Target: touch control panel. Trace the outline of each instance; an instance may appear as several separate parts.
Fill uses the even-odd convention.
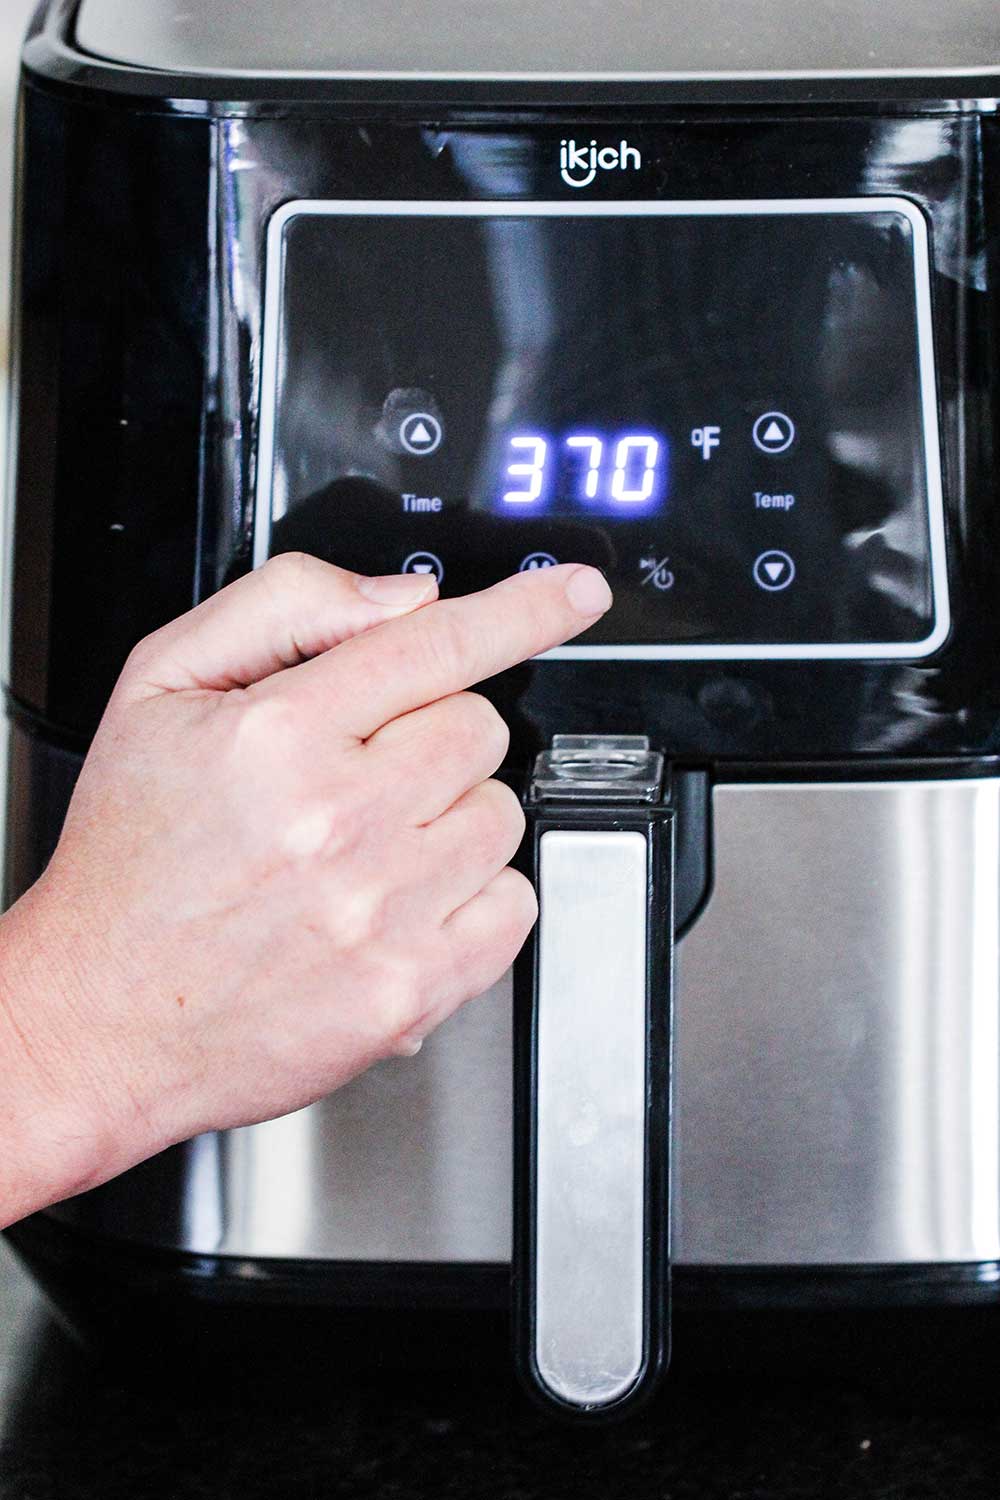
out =
[[[445,594],[465,593],[514,571],[584,560],[604,568],[615,590],[616,606],[593,631],[557,655],[639,657],[922,657],[948,635],[948,608],[926,222],[916,205],[903,198],[706,202],[294,202],[275,214],[269,234],[254,562],[297,547],[359,570],[433,572]]]

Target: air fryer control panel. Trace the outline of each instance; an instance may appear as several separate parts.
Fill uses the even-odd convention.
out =
[[[561,655],[697,657],[922,657],[948,633],[948,610],[926,224],[917,206],[898,197],[707,202],[292,202],[273,216],[269,233],[255,559],[298,547],[363,571],[433,571],[446,594],[466,592],[519,570],[581,560],[601,566],[614,584],[616,605],[604,622]]]

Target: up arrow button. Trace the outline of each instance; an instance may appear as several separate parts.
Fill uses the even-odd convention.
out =
[[[786,414],[776,411],[769,411],[759,417],[753,426],[753,439],[756,446],[763,452],[770,455],[783,453],[790,447],[795,437],[795,425]]]
[[[408,452],[416,456],[426,456],[436,451],[442,441],[443,431],[441,422],[429,412],[415,412],[407,415],[402,421],[399,428],[399,437],[402,447]]]

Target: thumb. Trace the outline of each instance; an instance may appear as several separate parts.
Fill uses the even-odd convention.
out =
[[[376,579],[353,573],[301,553],[278,554],[261,568],[240,579],[141,642],[131,656],[124,686],[134,696],[148,696],[156,692],[198,689],[219,691],[248,686],[281,670],[311,659],[387,620],[410,613],[437,598],[437,581],[429,575],[392,575]]]

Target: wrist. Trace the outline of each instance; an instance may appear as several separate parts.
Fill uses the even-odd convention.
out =
[[[92,923],[86,936],[73,916],[73,902],[62,899],[47,875],[0,919],[0,1075],[5,1080],[0,1103],[0,1226],[102,1183],[155,1150],[149,1121],[128,1081],[125,1048],[111,1047],[101,1015],[112,967],[94,952]]]

